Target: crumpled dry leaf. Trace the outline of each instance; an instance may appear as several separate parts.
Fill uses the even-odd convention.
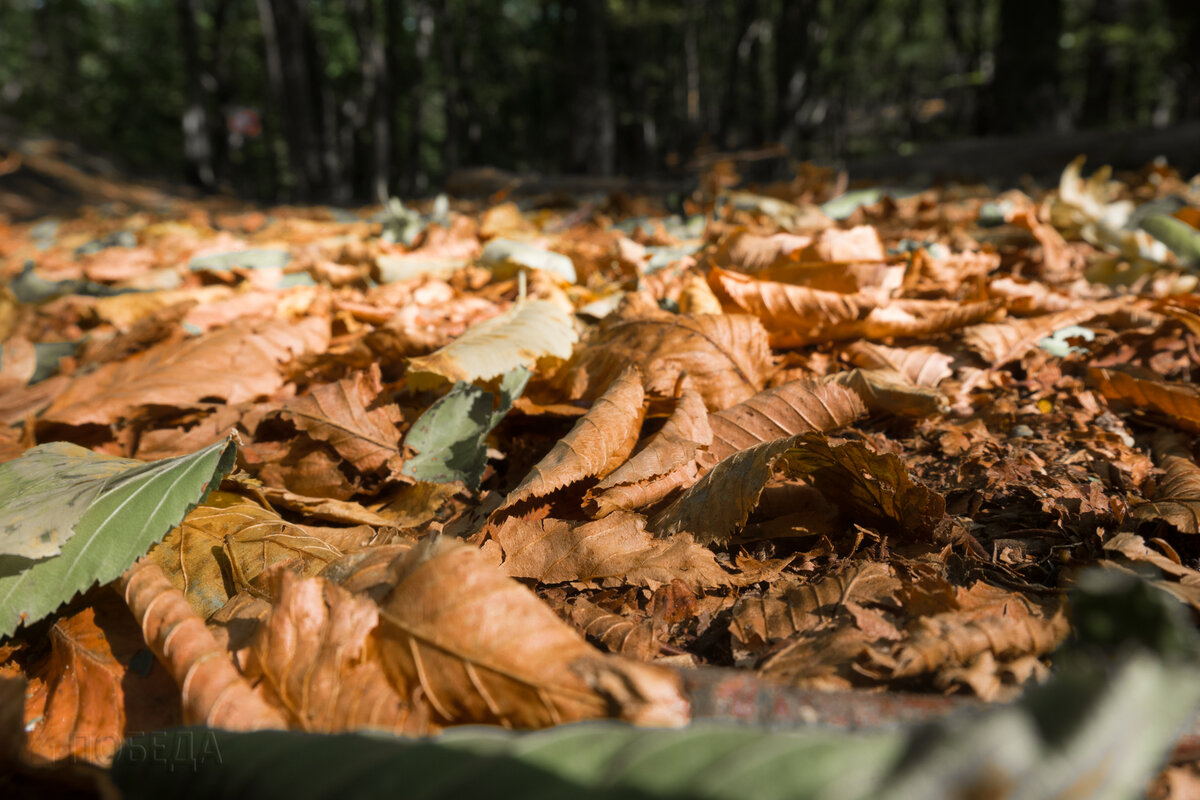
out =
[[[830,431],[849,424],[866,413],[866,409],[856,392],[839,385],[801,379],[765,390],[735,406],[711,415],[709,421],[713,431],[713,439],[710,449],[712,460],[718,461],[748,447],[801,433]]]
[[[894,455],[873,452],[864,442],[854,441],[832,446],[822,434],[804,434],[798,437],[786,456],[787,469],[791,475],[802,476],[851,518],[869,525],[876,525],[903,538],[920,540],[929,537],[945,517],[945,499],[912,478],[902,460]]]
[[[660,535],[690,533],[702,544],[727,542],[746,521],[772,475],[776,461],[800,441],[799,435],[765,442],[738,451],[720,461],[702,478],[651,520],[650,528]]]
[[[689,486],[700,475],[696,455],[711,444],[713,436],[707,410],[700,396],[685,378],[683,390],[674,410],[661,429],[651,437],[643,448],[588,492],[584,500],[598,517],[620,509],[635,509],[660,500],[676,488]]]
[[[489,565],[477,550],[452,540],[429,537],[395,565],[395,588],[383,602],[378,638],[386,669],[395,684],[408,687],[410,693],[420,689],[439,717],[447,723],[492,723],[518,728],[542,727],[582,719],[615,716],[640,724],[680,725],[688,721],[687,703],[681,694],[677,678],[665,670],[598,652],[525,587]]]
[[[1050,653],[1069,633],[1070,626],[1060,597],[1038,603],[1023,594],[980,582],[967,589],[957,588],[954,610],[918,618],[916,627],[896,651],[894,676],[907,677],[946,670],[956,665],[967,665],[979,654],[989,652],[999,659]]]
[[[1127,403],[1143,411],[1163,416],[1170,425],[1193,432],[1200,432],[1200,389],[1191,383],[1158,380],[1149,374],[1119,367],[1105,368],[1091,367],[1088,371],[1089,380],[1108,400]]]
[[[770,644],[817,628],[832,621],[836,607],[848,603],[897,603],[897,590],[900,584],[893,567],[887,564],[867,561],[854,564],[842,572],[829,575],[817,582],[771,588],[762,596],[747,595],[740,598],[734,606],[730,623],[730,633],[741,647],[752,653],[759,653]]]
[[[230,405],[270,395],[285,384],[280,365],[305,352],[323,351],[329,343],[329,321],[315,316],[296,322],[274,321],[255,326],[235,325],[176,344],[165,343],[121,361],[104,364],[93,372],[77,375],[41,418],[45,421],[76,425],[91,423],[107,425],[133,413],[139,406],[189,404],[216,396]]]
[[[380,405],[379,398],[383,388],[378,364],[372,364],[369,369],[333,383],[316,386],[311,393],[285,404],[278,413],[294,422],[296,426],[315,439],[326,442],[341,456],[362,472],[372,472],[387,464],[393,474],[402,462],[399,443],[401,436],[395,424],[401,421],[400,411],[392,404]]]
[[[210,497],[208,503],[221,502],[221,506],[199,505],[148,554],[148,558],[157,563],[174,586],[184,592],[190,605],[204,618],[209,617],[228,602],[231,597],[274,564],[295,559],[302,563],[305,574],[315,574],[343,554],[337,545],[310,533],[305,527],[282,519],[277,513],[236,497]]]
[[[857,368],[827,376],[825,382],[846,387],[857,393],[871,414],[889,414],[923,419],[949,411],[949,404],[944,395],[934,388],[912,384],[903,376],[891,370]]]
[[[645,520],[639,515],[619,510],[598,520],[582,523],[553,519],[508,518],[488,534],[503,550],[502,572],[516,578],[532,578],[543,584],[609,579],[603,583],[641,585],[653,589],[677,579],[696,590],[730,585],[729,575],[716,563],[712,552],[683,536],[669,540],[655,539],[645,528]]]
[[[714,267],[709,273],[710,286],[728,309],[756,315],[770,334],[773,347],[792,348],[822,342],[856,338],[877,339],[893,336],[920,336],[952,330],[989,320],[1002,310],[1000,301],[966,302],[906,299],[889,301],[879,292],[869,288],[850,295],[754,278]]]
[[[409,364],[408,376],[410,384],[417,388],[427,388],[443,382],[486,380],[520,367],[535,369],[542,360],[568,359],[578,338],[571,316],[556,304],[545,300],[527,300],[516,304],[506,312],[474,325],[452,342],[427,356],[413,358]]]
[[[1089,304],[1049,315],[1027,318],[1011,318],[1001,322],[976,325],[964,329],[961,333],[964,343],[982,356],[990,367],[998,367],[1019,359],[1035,347],[1044,338],[1063,328],[1085,322],[1096,317],[1111,313],[1129,304],[1123,298],[1109,301]]]
[[[522,481],[507,497],[503,507],[507,507],[526,499],[545,496],[574,482],[590,477],[604,478],[622,464],[636,445],[645,409],[641,375],[634,366],[622,373],[563,438],[531,470]]]
[[[1200,469],[1178,434],[1166,431],[1161,431],[1156,434],[1153,444],[1154,454],[1157,464],[1165,473],[1153,496],[1153,501],[1135,505],[1131,510],[1131,517],[1141,523],[1159,520],[1169,523],[1182,533],[1193,534],[1200,533]]]
[[[203,621],[190,607],[181,591],[172,586],[156,563],[148,559],[141,559],[121,577],[119,585],[127,604],[141,625],[147,645],[166,666],[181,689],[184,724],[200,724],[232,730],[282,729],[287,727],[285,716],[263,700],[238,672],[224,648]]]
[[[661,647],[651,620],[643,618],[633,623],[623,616],[612,613],[582,597],[576,597],[563,601],[550,601],[560,614],[591,640],[599,643],[609,652],[640,661],[651,661],[660,653]]]
[[[322,578],[302,578],[286,570],[276,573],[272,594],[275,600],[252,645],[250,661],[242,671],[264,691],[264,697],[285,710],[294,729],[317,732],[336,732],[367,729],[384,730],[401,735],[418,736],[433,732],[425,706],[408,704],[387,680],[372,634],[378,624],[379,608],[371,599],[355,595]]]
[[[589,401],[595,398],[630,364],[637,366],[644,377],[646,392],[660,396],[671,396],[680,375],[685,371],[711,411],[726,408],[751,396],[763,388],[773,363],[766,333],[756,318],[743,315],[676,315],[654,309],[638,308],[632,317],[615,313],[605,318],[572,359],[554,378],[555,385],[566,393],[567,399]]]

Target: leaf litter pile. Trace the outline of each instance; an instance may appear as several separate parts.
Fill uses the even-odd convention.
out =
[[[734,667],[772,687],[961,695],[1008,701],[1052,675],[1052,653],[1073,631],[1064,592],[1083,565],[1151,575],[1155,585],[1200,610],[1200,473],[1191,436],[1200,432],[1200,396],[1190,379],[1200,362],[1200,185],[1157,165],[1114,181],[1105,169],[1085,178],[1077,161],[1053,191],[1026,194],[957,186],[894,198],[870,190],[836,197],[833,175],[805,167],[793,182],[716,195],[674,216],[652,197],[459,201],[349,213],[297,208],[248,211],[178,200],[168,212],[104,213],[0,227],[6,287],[0,295],[0,549],[0,677],[23,679],[26,760],[109,763],[125,735],[188,723],[240,731],[273,728],[323,732],[382,729],[413,737],[472,722],[527,730],[595,717],[671,727],[690,719],[683,679],[696,670]],[[1196,776],[1180,767],[1162,779],[1172,792]]]

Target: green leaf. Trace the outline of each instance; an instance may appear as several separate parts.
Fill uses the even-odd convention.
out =
[[[444,396],[431,405],[413,426],[404,443],[418,453],[401,467],[401,473],[420,480],[438,483],[463,482],[473,491],[477,491],[486,465],[486,437],[508,412],[516,398],[521,395],[531,375],[528,369],[519,368],[505,374],[501,380],[498,407],[491,392],[469,383],[459,382]]]
[[[21,624],[37,621],[92,584],[111,582],[182,520],[233,467],[237,447],[230,437],[189,455],[149,463],[106,457],[61,443],[40,446],[0,467],[0,519],[5,521],[4,532],[8,556],[0,558],[0,636],[8,636]],[[32,550],[60,547],[58,554],[35,562],[21,555],[31,552],[29,535],[37,545]]]
[[[1171,216],[1159,214],[1150,216],[1141,222],[1141,227],[1164,244],[1177,255],[1182,263],[1193,266],[1200,266],[1200,232],[1183,221]]]

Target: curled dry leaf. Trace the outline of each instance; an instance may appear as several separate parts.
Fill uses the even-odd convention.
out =
[[[582,523],[553,519],[508,518],[489,534],[505,553],[501,569],[508,575],[519,578],[533,578],[547,584],[589,580],[612,579],[604,582],[647,586],[652,589],[676,579],[695,590],[730,585],[729,575],[716,563],[712,552],[685,537],[658,541],[646,531],[644,518],[633,513],[618,511],[595,521]]]
[[[395,587],[383,603],[378,638],[386,669],[395,684],[421,690],[437,714],[447,723],[495,723],[518,728],[542,727],[582,719],[617,716],[636,723],[679,725],[687,721],[687,704],[681,694],[677,678],[668,671],[598,652],[529,590],[488,564],[479,551],[455,541],[431,537],[418,544],[395,565]]]
[[[742,526],[757,503],[764,488],[772,476],[775,462],[799,442],[799,437],[787,437],[765,442],[736,452],[720,461],[702,478],[651,520],[650,527],[661,536],[689,532],[702,544],[728,542],[738,528]]]
[[[1182,533],[1195,534],[1200,532],[1200,469],[1185,446],[1180,436],[1172,432],[1160,431],[1155,436],[1153,446],[1155,460],[1164,473],[1155,493],[1153,501],[1137,505],[1131,511],[1131,517],[1140,522],[1159,520],[1169,523]]]
[[[1016,592],[978,582],[968,590],[958,589],[957,608],[952,611],[918,618],[915,628],[896,651],[894,676],[908,677],[950,669],[956,665],[968,665],[980,654],[988,652],[1001,660],[1050,653],[1068,634],[1071,630],[1060,599],[1037,603]]]
[[[845,294],[753,278],[713,267],[708,276],[714,291],[726,307],[756,315],[770,334],[772,346],[788,348],[822,342],[856,338],[877,339],[896,336],[921,336],[943,332],[982,322],[995,316],[1001,309],[1001,301],[963,302],[929,300],[886,300],[882,293],[870,289],[851,294]]]
[[[335,732],[375,728],[405,735],[426,735],[432,731],[423,707],[412,708],[387,680],[371,633],[378,624],[379,607],[369,598],[355,595],[323,578],[303,578],[285,570],[275,573],[272,594],[276,598],[251,647],[251,658],[243,672],[265,689],[265,696],[286,711],[293,728],[317,732]]]
[[[433,386],[445,381],[453,382],[460,381],[469,382],[492,378],[522,367],[533,370],[542,359],[568,359],[578,338],[571,315],[556,304],[545,300],[528,300],[517,304],[500,315],[473,325],[454,341],[429,355],[411,359],[408,372],[410,383],[419,388]]]
[[[91,423],[107,425],[129,415],[140,406],[191,404],[213,396],[234,404],[270,395],[285,384],[280,366],[304,352],[323,351],[329,342],[329,321],[313,316],[297,322],[273,321],[255,326],[235,325],[179,343],[164,343],[119,362],[104,363],[96,371],[77,375],[41,418],[47,422],[80,425]]]
[[[686,373],[710,410],[726,408],[751,396],[763,388],[773,365],[767,334],[756,318],[743,315],[675,315],[655,309],[638,309],[636,316],[626,317],[615,313],[606,318],[575,356],[554,378],[554,382],[572,400],[590,401],[596,397],[630,364],[637,366],[643,375],[647,392],[661,396],[671,396],[681,373]]]
[[[1149,374],[1144,375],[1120,368],[1099,368],[1093,367],[1088,370],[1089,381],[1109,400],[1126,403],[1146,412],[1165,417],[1168,423],[1175,427],[1194,432],[1200,432],[1200,389],[1191,383],[1157,380]]]
[[[395,424],[402,419],[399,410],[393,404],[379,405],[378,401],[382,390],[381,376],[378,364],[372,364],[368,371],[360,371],[335,383],[318,385],[311,393],[286,404],[278,413],[315,439],[328,443],[343,458],[361,472],[373,472],[388,463],[394,472],[402,460],[399,443],[401,436]]]
[[[575,597],[564,601],[551,601],[551,605],[555,607],[564,618],[568,620],[591,640],[600,644],[609,652],[640,661],[652,661],[660,652],[661,648],[651,620],[645,619],[630,621],[627,617],[612,613],[582,597]]]
[[[867,369],[891,370],[900,374],[910,383],[919,386],[936,387],[940,381],[952,375],[951,365],[954,360],[952,356],[943,353],[931,346],[921,346],[906,348],[893,347],[865,341],[856,341],[845,347],[842,352],[856,366]]]
[[[642,449],[589,491],[585,500],[599,516],[621,509],[634,509],[656,502],[677,488],[691,485],[698,476],[697,454],[712,443],[713,435],[707,410],[699,394],[686,379],[684,388],[674,410],[661,429],[651,437]]]
[[[713,461],[718,461],[746,448],[801,433],[830,431],[844,426],[867,413],[858,393],[839,385],[805,380],[797,380],[761,392],[737,405],[712,415],[709,420],[714,434],[710,450]]]
[[[261,698],[237,671],[224,648],[189,605],[182,592],[172,586],[155,562],[142,558],[122,576],[119,585],[128,606],[140,623],[146,643],[158,658],[165,664],[180,687],[184,722],[234,730],[283,729],[287,727],[285,716]]]
[[[197,507],[150,552],[148,557],[160,566],[172,584],[183,592],[193,609],[204,618],[211,616],[235,594],[274,564],[294,559],[300,560],[305,574],[315,574],[343,554],[334,543],[312,534],[303,526],[284,520],[275,512],[233,496],[209,497],[209,503],[221,502],[221,507],[206,505]]]
[[[596,400],[592,407],[529,473],[505,500],[505,508],[525,499],[544,496],[586,477],[605,477],[623,463],[636,445],[645,409],[641,376],[637,368],[629,368]]]
[[[781,589],[773,588],[761,596],[746,595],[739,599],[733,608],[730,631],[735,640],[744,648],[753,653],[759,652],[772,643],[813,630],[832,621],[837,607],[850,602],[895,604],[900,581],[890,565],[877,562],[861,562],[837,574],[827,576],[819,581]]]
[[[1126,301],[1119,299],[1102,303],[1092,303],[1049,315],[1027,318],[1011,318],[1001,322],[980,324],[966,328],[962,333],[963,340],[967,346],[981,355],[990,366],[998,367],[1020,359],[1037,345],[1044,338],[1063,328],[1081,323],[1117,310],[1127,305]]]
[[[937,389],[911,384],[900,374],[890,370],[881,370],[857,368],[827,376],[824,381],[854,390],[872,414],[889,414],[923,419],[949,410],[949,403]]]
[[[945,499],[912,478],[902,460],[895,455],[874,453],[863,441],[853,441],[833,446],[821,434],[803,434],[787,453],[787,467],[790,474],[802,476],[852,519],[880,527],[905,538],[926,539],[945,517]]]

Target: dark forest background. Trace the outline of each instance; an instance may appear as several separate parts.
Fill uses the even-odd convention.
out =
[[[263,200],[347,202],[432,192],[456,169],[484,164],[521,172],[654,176],[682,175],[709,152],[743,151],[833,162],[882,154],[901,154],[962,137],[1174,125],[1200,118],[1200,1],[1187,0],[575,0],[0,0],[0,122],[12,133],[61,137],[137,170]]]

